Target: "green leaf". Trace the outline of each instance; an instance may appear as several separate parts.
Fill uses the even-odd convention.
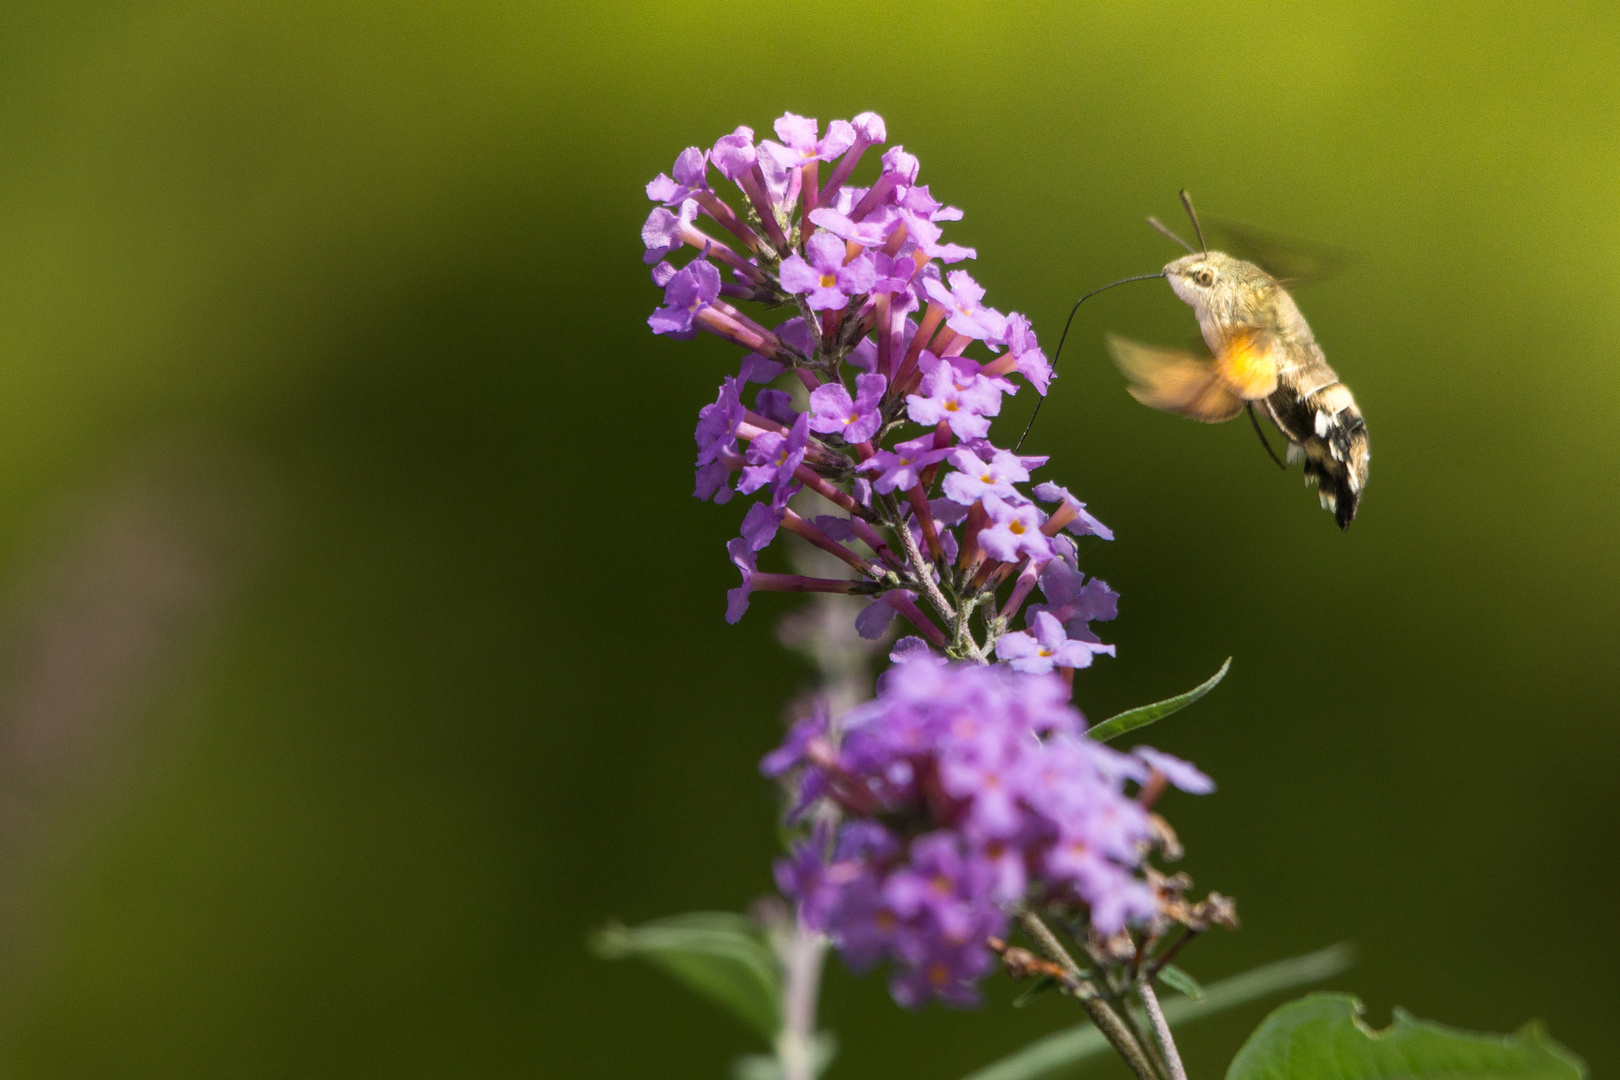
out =
[[[631,928],[615,924],[604,928],[592,938],[593,949],[605,959],[639,958],[660,967],[693,990],[729,1008],[769,1042],[774,1040],[781,1023],[781,965],[758,927],[743,916],[727,913],[701,912],[669,917]]]
[[[1188,692],[1157,703],[1129,710],[1091,727],[1087,733],[1099,742],[1107,742],[1127,733],[1155,722],[1192,704],[1212,690],[1227,674],[1232,661],[1229,657],[1216,674]]]
[[[1049,976],[1044,975],[1037,978],[1035,982],[1012,1002],[1012,1008],[1024,1008],[1042,994],[1056,988],[1059,984],[1057,980]]]
[[[1396,1008],[1392,1025],[1383,1031],[1373,1031],[1360,1019],[1364,1009],[1359,999],[1343,994],[1313,994],[1275,1010],[1250,1037],[1228,1069],[1227,1080],[1471,1080],[1580,1080],[1587,1075],[1584,1063],[1548,1037],[1538,1025],[1531,1023],[1512,1036],[1475,1034],[1416,1019]]]
[[[1195,1000],[1201,1000],[1204,996],[1204,990],[1200,983],[1188,973],[1176,966],[1167,964],[1159,972],[1158,979],[1170,987]]]
[[[1346,945],[1337,945],[1319,951],[1257,968],[1206,986],[1202,1000],[1180,997],[1164,1002],[1163,1009],[1167,1022],[1174,1027],[1275,993],[1327,979],[1349,967],[1353,954]],[[1101,1032],[1087,1022],[1039,1039],[1018,1051],[969,1075],[965,1080],[1032,1080],[1070,1067],[1095,1056],[1112,1053],[1112,1049]]]

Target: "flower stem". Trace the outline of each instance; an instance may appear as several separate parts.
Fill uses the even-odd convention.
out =
[[[1154,1033],[1161,1050],[1169,1072],[1169,1080],[1187,1080],[1187,1075],[1169,1027],[1150,980],[1145,978],[1137,983],[1138,994],[1151,1021]]]
[[[1063,968],[1074,985],[1073,993],[1080,1001],[1091,1020],[1125,1061],[1139,1080],[1161,1080],[1146,1052],[1119,1015],[1102,997],[1091,982],[1082,978],[1080,968],[1044,922],[1033,911],[1021,915],[1021,925],[1047,956]]]
[[[1101,991],[1142,1048],[1156,1074],[1169,1080],[1169,1069],[1156,1044],[1149,1034],[1137,1012],[1131,1008],[1126,995],[1116,991],[1106,976],[1099,980]]]
[[[816,1073],[816,1017],[819,986],[827,948],[827,938],[804,925],[802,919],[796,919],[794,934],[788,949],[785,993],[783,1005],[783,1024],[777,1043],[777,1054],[783,1080],[814,1080]]]
[[[955,638],[960,638],[962,628],[955,606],[946,598],[933,577],[933,567],[922,555],[907,523],[903,520],[891,498],[891,527],[901,544],[916,584],[934,607]]]

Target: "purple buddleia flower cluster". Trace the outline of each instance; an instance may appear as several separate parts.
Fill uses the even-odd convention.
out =
[[[648,320],[655,333],[683,339],[705,330],[744,350],[737,372],[698,413],[695,496],[718,503],[752,497],[728,551],[743,580],[728,596],[727,621],[738,622],[758,591],[839,593],[871,598],[853,621],[862,638],[881,639],[897,615],[916,631],[898,642],[875,699],[832,718],[824,707],[799,723],[761,766],[793,792],[792,821],[806,830],[776,873],[805,927],[828,934],[853,968],[891,961],[893,995],[904,1004],[971,1003],[1015,912],[1057,919],[1101,956],[1128,946],[1137,927],[1146,950],[1174,925],[1190,932],[1229,916],[1223,897],[1188,906],[1183,877],[1167,878],[1147,864],[1154,851],[1174,857],[1174,833],[1150,808],[1168,784],[1199,793],[1214,785],[1191,765],[1144,747],[1123,754],[1090,737],[1070,698],[1074,671],[1113,651],[1091,627],[1117,615],[1118,594],[1080,570],[1080,537],[1114,538],[1065,487],[1031,478],[1048,461],[992,442],[992,423],[1022,381],[1044,395],[1054,374],[1026,317],[986,306],[985,291],[960,265],[976,252],[944,240],[942,224],[962,217],[920,184],[918,159],[886,141],[885,123],[872,112],[826,125],[789,113],[774,123],[774,141],[741,126],[706,149],[690,147],[646,189],[656,206],[642,235],[664,302]],[[758,561],[781,531],[793,533],[853,572],[842,578],[762,570]]]
[[[664,303],[648,320],[654,332],[680,338],[706,330],[746,350],[738,372],[698,414],[696,496],[723,504],[739,494],[756,497],[728,551],[743,580],[728,596],[727,621],[739,620],[757,591],[845,592],[875,598],[858,623],[862,633],[876,637],[898,613],[937,649],[954,658],[1004,659],[1025,671],[1073,670],[1112,650],[1090,631],[1089,621],[1113,617],[1115,599],[1104,584],[1082,578],[1073,537],[1113,535],[1056,483],[1024,488],[1046,457],[1022,456],[990,442],[990,425],[1021,378],[1044,395],[1053,373],[1026,317],[988,307],[984,289],[959,265],[976,252],[942,239],[942,223],[961,219],[919,182],[919,161],[898,145],[878,154],[888,132],[872,112],[826,125],[789,113],[774,123],[774,141],[741,126],[708,149],[688,148],[646,190],[656,203],[642,235]],[[762,571],[758,558],[783,529],[838,557],[855,575],[841,579]],[[1019,610],[1038,583],[1053,612],[1013,629]],[[678,267],[670,259],[682,249],[693,256]],[[876,176],[857,184],[863,161]],[[750,315],[739,304],[763,306]]]
[[[827,933],[857,971],[885,957],[893,963],[892,993],[904,1005],[918,1005],[934,997],[957,1005],[975,1002],[977,981],[995,965],[988,939],[1006,935],[1010,910],[1039,908],[1108,936],[1159,916],[1161,895],[1143,875],[1146,857],[1165,835],[1143,802],[1127,794],[1127,785],[1146,785],[1156,776],[1195,794],[1213,790],[1213,783],[1191,765],[1146,747],[1124,754],[1084,736],[1085,725],[1062,679],[998,666],[947,661],[915,648],[884,675],[876,699],[846,712],[835,732],[824,711],[802,720],[761,766],[770,775],[796,774],[798,817],[827,802],[839,807],[841,824],[817,828],[777,865],[778,885],[800,907],[810,925]]]

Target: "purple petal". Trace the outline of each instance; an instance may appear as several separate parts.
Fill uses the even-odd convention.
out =
[[[940,659],[926,640],[916,636],[906,636],[897,641],[888,657],[894,664],[905,664],[915,661]]]
[[[679,198],[680,184],[661,172],[655,179],[646,185],[646,192],[649,199],[663,204],[667,204]]]
[[[778,137],[787,145],[802,151],[814,150],[817,138],[818,122],[814,119],[801,116],[788,112],[774,122],[773,128]]]
[[[880,144],[886,141],[886,128],[882,117],[874,112],[867,111],[856,115],[851,122],[856,134],[860,139],[869,143]]]
[[[721,138],[714,145],[711,160],[717,169],[728,179],[736,182],[752,172],[757,156],[753,143],[753,130],[740,125],[732,134]]]
[[[746,514],[740,529],[741,537],[747,544],[751,551],[759,551],[769,545],[778,531],[784,512],[766,503],[754,503]]]
[[[779,272],[779,281],[784,291],[796,294],[803,294],[819,288],[821,275],[801,256],[794,254],[783,260]]]
[[[888,629],[897,612],[889,601],[887,593],[868,604],[856,617],[855,626],[860,637],[870,640],[880,639]]]
[[[782,374],[786,369],[782,364],[758,354],[750,354],[743,361],[738,378],[741,383],[769,383]]]
[[[1169,782],[1183,791],[1194,794],[1206,794],[1215,790],[1214,781],[1188,762],[1147,746],[1136,746],[1130,752],[1156,771],[1164,775]]]
[[[806,243],[806,258],[819,274],[836,274],[843,265],[846,249],[844,241],[830,233],[817,231]]]

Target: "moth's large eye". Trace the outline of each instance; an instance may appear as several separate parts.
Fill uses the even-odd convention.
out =
[[[1215,275],[1213,271],[1207,268],[1201,268],[1192,275],[1194,280],[1197,285],[1204,288],[1208,288],[1212,286],[1215,279]]]

